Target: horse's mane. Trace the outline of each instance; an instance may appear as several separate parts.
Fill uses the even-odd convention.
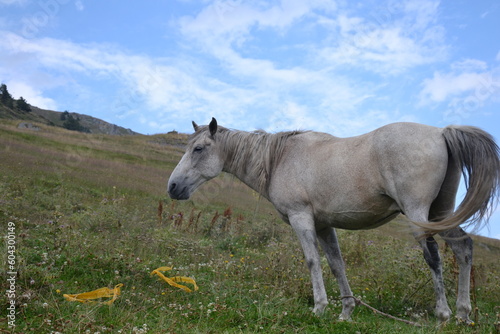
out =
[[[306,131],[290,131],[274,133],[268,133],[262,130],[250,132],[232,130],[219,126],[214,139],[221,144],[222,151],[226,158],[226,168],[233,173],[239,175],[243,175],[247,174],[255,175],[258,182],[257,188],[261,194],[267,194],[269,185],[273,171],[279,163],[283,155],[286,142],[289,138],[298,134],[304,133]],[[192,136],[190,140],[194,140],[202,133],[209,130],[207,126],[200,126],[198,130]]]

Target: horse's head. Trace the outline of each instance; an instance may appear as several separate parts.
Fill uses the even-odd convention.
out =
[[[217,120],[214,117],[208,126],[199,126],[193,121],[195,133],[190,140],[185,153],[180,161],[172,173],[168,182],[168,192],[171,198],[181,200],[188,199],[195,190],[202,184],[220,174],[223,168],[223,161],[220,155],[220,151],[217,146],[215,138],[217,131]]]

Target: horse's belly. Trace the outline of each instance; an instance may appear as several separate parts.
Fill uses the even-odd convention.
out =
[[[337,228],[353,230],[364,229],[370,229],[375,228],[384,224],[395,218],[400,212],[399,207],[394,203],[378,203],[379,205],[374,205],[369,208],[352,208],[341,210],[336,209],[328,210],[323,210],[319,209],[314,212],[314,218],[317,228],[320,228],[328,226]]]
[[[352,230],[366,229],[370,229],[378,227],[390,221],[399,215],[400,211],[391,211],[393,212],[388,212],[383,215],[377,215],[358,213],[352,213],[320,214],[315,220],[317,226],[320,230],[321,227],[328,226],[336,228]]]

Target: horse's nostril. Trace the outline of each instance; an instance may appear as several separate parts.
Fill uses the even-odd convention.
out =
[[[173,183],[170,185],[169,192],[171,193],[175,190],[177,185],[175,184],[177,183]]]

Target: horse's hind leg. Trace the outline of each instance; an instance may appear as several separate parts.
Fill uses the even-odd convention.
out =
[[[451,310],[448,305],[446,297],[443,276],[442,263],[440,258],[438,245],[433,236],[424,238],[424,232],[419,231],[414,233],[415,238],[419,242],[422,249],[424,258],[430,269],[433,281],[436,298],[436,303],[435,314],[442,323],[448,321],[451,315]],[[423,204],[419,206],[414,205],[410,210],[405,209],[405,212],[408,218],[412,221],[424,222],[429,220],[429,209],[430,205],[426,204],[426,205]]]
[[[469,314],[471,310],[470,295],[470,276],[472,265],[472,239],[459,227],[439,234],[451,248],[457,260],[459,267],[459,271],[458,294],[456,304],[458,319],[466,323],[470,323]],[[428,238],[419,240],[423,250],[425,259],[431,270],[436,294],[436,316],[443,322],[449,320],[451,312],[446,299],[442,271],[442,265],[438,249],[438,244],[432,236]]]
[[[342,301],[343,308],[340,317],[341,320],[349,320],[352,312],[355,306],[355,302],[353,298],[349,298],[352,294],[345,272],[345,265],[341,254],[335,230],[332,228],[326,228],[316,233],[321,245],[326,255],[330,267],[339,285]]]
[[[448,305],[445,293],[444,280],[443,282],[442,264],[439,252],[439,247],[436,241],[433,237],[421,238],[421,234],[417,234],[415,235],[423,250],[424,258],[430,269],[433,280],[436,297],[436,303],[435,314],[442,323],[448,321],[451,315],[451,310]]]
[[[439,234],[442,235],[441,236],[453,251],[459,267],[458,288],[458,292],[456,304],[457,312],[457,319],[466,323],[470,323],[469,314],[471,310],[470,293],[470,278],[472,266],[473,244],[472,239],[460,228],[456,228]]]
[[[469,324],[469,314],[471,310],[470,295],[470,277],[472,266],[472,262],[473,244],[472,240],[462,229],[457,227],[439,234],[451,248],[456,258],[459,268],[459,273],[458,292],[456,305],[457,309],[457,318]],[[454,210],[456,195],[460,179],[460,170],[454,161],[450,159],[445,179],[441,187],[439,194],[430,207],[429,220],[437,221],[451,214]]]

